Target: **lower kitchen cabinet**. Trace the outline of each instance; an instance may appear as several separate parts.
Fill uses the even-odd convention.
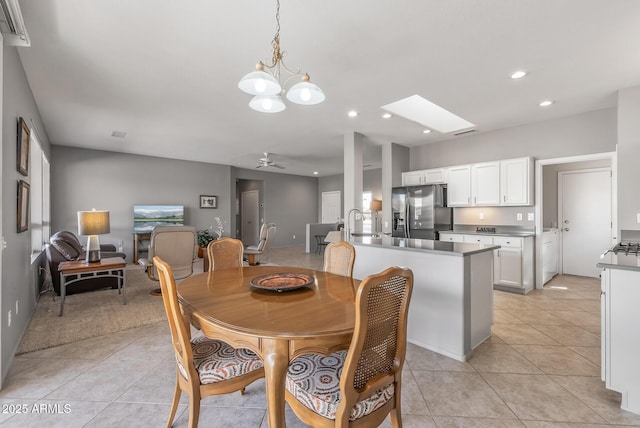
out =
[[[601,279],[601,376],[607,388],[622,393],[621,408],[640,415],[640,370],[638,360],[640,353],[640,337],[637,330],[640,323],[640,311],[638,311],[638,302],[640,302],[640,271],[610,268],[606,268],[602,270]]]
[[[494,250],[494,288],[499,290],[515,292],[523,294],[527,293],[534,288],[534,237],[513,237],[477,234],[465,234],[440,232],[440,241],[471,243],[494,245],[501,245],[500,249]]]
[[[513,291],[524,294],[532,290],[534,286],[534,258],[533,237],[495,237],[493,243],[502,247],[494,251],[494,288],[506,291]]]

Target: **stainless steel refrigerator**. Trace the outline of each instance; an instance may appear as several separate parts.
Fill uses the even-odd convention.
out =
[[[416,186],[398,187],[392,189],[392,236],[397,237],[438,240],[438,231],[452,230],[453,220],[452,208],[447,207],[446,193],[446,186],[440,184]]]

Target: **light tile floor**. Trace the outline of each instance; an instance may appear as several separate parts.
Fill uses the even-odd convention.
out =
[[[410,344],[403,375],[403,419],[405,427],[528,427],[532,428],[571,427],[640,426],[640,416],[620,410],[620,394],[605,389],[600,377],[600,355],[599,280],[589,278],[562,276],[526,296],[496,291],[493,336],[478,348],[469,362],[463,363]],[[23,355],[16,358],[0,396],[0,425],[10,427],[165,427],[171,403],[175,369],[167,326],[165,322]],[[199,427],[267,427],[264,382],[258,381],[250,386],[244,396],[238,393],[203,399]],[[304,253],[302,248],[273,249],[271,262],[321,268],[322,256]],[[186,400],[184,394],[174,427],[187,427]],[[287,411],[287,427],[304,427],[293,414]]]

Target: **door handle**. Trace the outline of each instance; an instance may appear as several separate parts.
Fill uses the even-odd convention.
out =
[[[569,221],[568,220],[564,220],[565,225],[566,224],[569,224]]]
[[[563,230],[568,232],[569,230],[569,228],[563,228],[565,229]]]

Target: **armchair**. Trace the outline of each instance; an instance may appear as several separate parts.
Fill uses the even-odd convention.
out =
[[[270,261],[270,246],[275,239],[276,229],[275,223],[264,223],[261,228],[260,233],[260,239],[257,246],[247,246],[245,253],[249,258],[249,265],[264,263]]]
[[[189,226],[157,226],[152,231],[148,254],[148,258],[143,258],[139,259],[138,263],[146,268],[147,274],[149,278],[155,281],[159,281],[159,275],[156,268],[153,263],[153,259],[156,255],[165,261],[171,266],[175,279],[182,279],[190,276],[193,272],[193,262],[197,255],[197,244],[195,227]]]
[[[85,259],[85,251],[78,238],[73,232],[67,231],[60,231],[51,236],[49,244],[46,245],[46,253],[52,280],[54,292],[60,296],[60,279],[58,269],[59,264],[65,261],[80,260]],[[88,278],[73,284],[66,288],[66,295],[78,292],[94,290],[104,288],[118,288],[118,283],[116,278]],[[126,254],[121,252],[117,252],[115,246],[111,244],[101,244],[100,248],[103,258],[116,257],[126,258]]]

